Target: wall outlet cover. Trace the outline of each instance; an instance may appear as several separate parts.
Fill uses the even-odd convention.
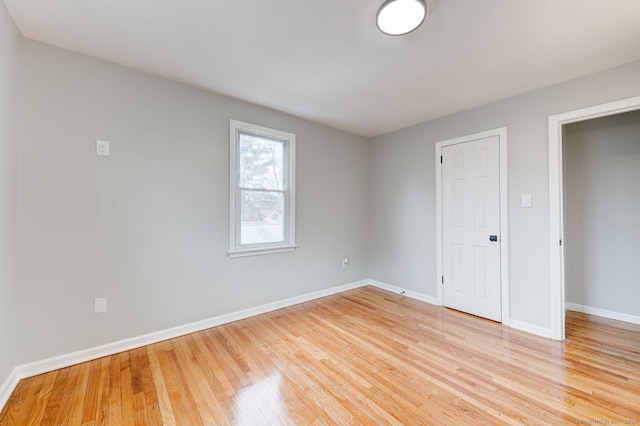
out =
[[[97,140],[96,143],[96,154],[99,156],[108,156],[110,155],[109,150],[109,141],[101,140]]]
[[[107,311],[107,299],[105,298],[96,298],[94,301],[94,312],[95,314],[104,313]]]

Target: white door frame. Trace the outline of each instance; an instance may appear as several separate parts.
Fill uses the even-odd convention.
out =
[[[435,145],[436,196],[436,222],[437,266],[436,270],[437,298],[439,305],[444,305],[442,276],[443,278],[443,247],[442,196],[442,166],[441,161],[442,149],[447,146],[463,143],[495,136],[499,137],[500,156],[499,160],[500,202],[500,254],[501,262],[500,266],[501,288],[501,315],[503,324],[508,325],[510,316],[509,309],[510,305],[509,290],[509,248],[508,205],[507,128],[505,127],[438,142]]]
[[[563,225],[563,144],[562,125],[623,113],[640,109],[640,96],[554,115],[549,117],[549,190],[550,198],[549,202],[550,216],[550,279],[551,309],[551,337],[555,340],[565,340],[565,284],[564,245],[561,245],[564,230]]]

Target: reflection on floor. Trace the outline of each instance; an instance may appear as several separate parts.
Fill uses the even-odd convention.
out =
[[[0,425],[45,424],[179,424],[198,425],[345,424],[408,425],[437,424],[574,424],[578,422],[633,422],[640,419],[640,326],[569,312],[567,316],[567,342],[557,342],[520,332],[489,321],[406,298],[375,288],[365,287],[23,380],[0,415]]]

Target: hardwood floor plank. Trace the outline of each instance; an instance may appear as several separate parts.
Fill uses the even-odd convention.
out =
[[[122,393],[121,366],[122,354],[117,354],[113,356],[113,362],[110,364],[108,372],[109,378],[109,390],[106,403],[105,405],[108,407],[108,414],[106,417],[106,423],[113,426],[118,425],[122,418]]]
[[[75,425],[81,424],[84,410],[84,406],[86,399],[90,373],[91,365],[90,363],[85,363],[77,366],[79,371],[77,385],[72,389],[73,395],[71,402],[70,412],[68,416],[68,424]]]
[[[230,420],[226,416],[226,411],[216,398],[206,377],[202,370],[202,365],[206,365],[206,363],[199,354],[199,350],[191,336],[186,336],[183,340],[183,344],[173,346],[179,363],[185,367],[182,370],[188,386],[193,396],[193,401],[197,409],[198,413],[204,424],[210,424],[216,422],[219,424],[231,424]]]
[[[193,395],[184,376],[184,370],[180,363],[172,346],[171,342],[165,342],[171,347],[166,350],[162,350],[159,355],[160,363],[162,367],[164,381],[167,383],[167,387],[174,413],[176,424],[181,425],[196,425],[203,424],[196,406]]]
[[[98,360],[94,360],[89,363],[89,374],[82,416],[81,420],[81,424],[89,424],[96,419],[97,407],[100,398],[99,393],[103,387],[100,386],[101,368],[102,361],[99,358]]]
[[[45,384],[45,375],[40,375],[23,380],[24,386],[18,392],[18,388],[12,396],[14,403],[11,405],[7,405],[2,413],[0,413],[0,426],[16,424],[25,424],[30,414],[36,410],[36,406],[40,392]]]
[[[149,362],[153,380],[153,386],[155,387],[157,398],[157,405],[163,425],[175,426],[177,423],[174,414],[170,396],[164,378],[158,354],[158,344],[148,347]],[[147,399],[147,405],[149,402]]]
[[[121,388],[121,419],[120,424],[124,426],[131,426],[135,425],[134,391],[134,386],[131,367],[131,352],[122,353],[120,372]]]
[[[116,362],[116,355],[108,357],[105,357],[99,360],[100,364],[100,372],[99,383],[96,398],[96,412],[95,419],[96,423],[102,425],[107,424],[109,412],[109,404],[110,388],[112,385],[110,372],[112,363]]]
[[[145,370],[144,360],[148,359],[146,355],[146,348],[139,348],[131,351],[129,360],[130,364],[130,371],[131,391],[132,405],[134,424],[139,425],[149,424],[150,422],[147,418],[145,387],[145,382],[144,378]],[[149,365],[147,360],[146,364],[147,370]]]
[[[70,373],[73,368],[65,368],[58,371],[46,406],[44,411],[44,415],[41,421],[41,425],[56,425],[57,420],[63,417],[63,413],[61,412],[61,408],[64,408],[66,401],[66,393],[74,378]]]
[[[44,375],[44,381],[41,389],[38,395],[33,409],[29,415],[25,417],[21,416],[25,424],[41,424],[44,417],[51,394],[55,383],[61,370],[58,370]]]
[[[243,424],[321,425],[345,424],[384,425],[430,424],[545,425],[606,422],[631,422],[640,420],[640,326],[571,312],[567,313],[567,341],[555,342],[455,311],[437,307],[371,287],[364,287],[46,374],[21,381],[0,416],[0,425],[48,424],[65,425],[220,425]]]
[[[141,425],[162,425],[162,418],[159,406],[156,384],[153,378],[153,373],[149,353],[150,347],[144,347],[134,350],[131,356],[135,359],[135,375],[132,369],[132,380],[134,380],[134,396],[138,399],[140,406],[136,408],[136,424]]]

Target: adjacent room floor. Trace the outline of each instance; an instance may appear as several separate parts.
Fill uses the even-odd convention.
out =
[[[336,424],[415,425],[438,424],[552,424],[637,423],[640,418],[640,326],[572,312],[567,315],[567,342],[557,342],[514,330],[489,321],[413,300],[369,286],[27,379],[21,381],[0,416],[0,425],[59,424],[168,424],[209,425]]]

